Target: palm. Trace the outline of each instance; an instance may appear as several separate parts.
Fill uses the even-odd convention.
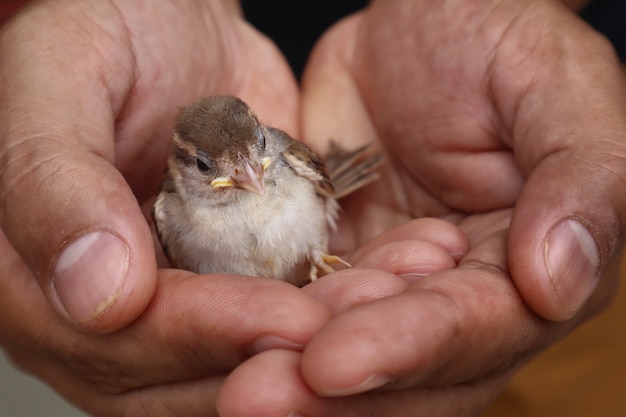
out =
[[[384,154],[386,162],[380,182],[342,202],[345,222],[337,246],[344,250],[352,249],[373,235],[412,218],[427,216],[445,217],[457,221],[466,215],[493,211],[513,207],[523,182],[511,149],[510,134],[499,117],[501,112],[489,89],[489,55],[494,48],[483,33],[492,30],[487,25],[474,27],[456,22],[436,5],[432,14],[427,3],[413,1],[411,7],[426,9],[408,12],[402,8],[380,2],[373,6],[388,11],[373,10],[357,14],[344,22],[318,46],[305,82],[305,102],[308,91],[323,89],[316,82],[328,82],[326,78],[316,78],[320,68],[331,66],[335,72],[345,72],[330,81],[344,80],[342,87],[327,90],[342,97],[327,97],[330,102],[345,104],[340,110],[347,114],[341,125],[331,126],[329,133],[309,128],[311,139],[339,136],[377,141]],[[437,25],[460,29],[443,32],[435,29]],[[430,16],[418,24],[410,16]],[[489,7],[478,6],[474,13],[486,13]],[[394,25],[382,24],[382,18],[399,23]],[[368,113],[356,112],[352,108],[366,108]],[[403,13],[402,17],[388,15],[393,12]],[[321,117],[316,109],[311,118]]]

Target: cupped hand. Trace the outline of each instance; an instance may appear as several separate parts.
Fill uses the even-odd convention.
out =
[[[217,405],[220,416],[294,416],[411,415],[408,410],[424,412],[438,410],[451,399],[459,399],[459,392],[452,390],[397,390],[386,392],[369,392],[361,396],[351,394],[367,391],[387,382],[367,375],[353,387],[314,392],[309,384],[317,377],[326,376],[331,380],[345,378],[349,367],[354,375],[380,365],[387,358],[377,357],[378,345],[371,340],[411,350],[415,344],[407,344],[410,333],[392,335],[391,328],[400,333],[398,323],[404,322],[409,327],[409,321],[418,320],[420,311],[408,300],[401,301],[403,295],[425,282],[436,283],[446,271],[456,271],[457,260],[469,251],[469,243],[464,233],[452,223],[434,218],[421,218],[407,223],[375,237],[349,257],[353,267],[323,277],[302,289],[325,305],[334,316],[304,347],[304,353],[293,350],[271,349],[254,356],[237,367],[228,377],[218,396]],[[434,326],[422,333],[426,342],[439,343],[445,339],[428,337],[449,324],[445,317],[436,317],[441,326]],[[389,315],[374,317],[383,305],[388,307],[397,303],[393,312],[399,314],[383,324]],[[353,315],[366,310],[372,314],[362,322]],[[476,389],[459,389],[467,399],[472,398]],[[501,385],[504,378],[498,374],[495,382],[486,380],[485,385]],[[437,303],[436,299],[423,305],[423,311],[432,310]],[[379,337],[370,333],[379,326],[386,328]],[[430,320],[443,309],[431,312]],[[427,300],[429,296],[425,291],[422,300]],[[444,280],[443,288],[450,284]],[[306,358],[312,354],[313,360]]]
[[[315,333],[302,352],[285,349],[271,349],[254,356],[241,364],[227,377],[217,397],[218,411],[222,417],[242,417],[263,415],[345,417],[368,415],[379,416],[474,416],[492,402],[517,370],[538,353],[567,334],[581,322],[583,316],[559,323],[541,318],[528,308],[511,279],[507,264],[506,246],[511,210],[501,210],[489,214],[466,217],[460,224],[461,229],[435,224],[433,230],[447,239],[433,241],[426,236],[434,219],[419,219],[385,233],[357,252],[354,269],[339,272],[305,287],[305,291],[326,305],[334,316]],[[463,256],[461,262],[454,269],[454,254]],[[406,265],[411,265],[411,272],[403,273]]]
[[[58,316],[41,291],[28,267],[0,233],[0,269],[5,275],[0,293],[0,344],[18,366],[45,381],[72,403],[95,416],[143,415],[208,416],[217,415],[216,402],[224,380],[232,370],[242,366],[243,373],[267,351],[290,355],[287,351],[300,352],[331,317],[330,304],[338,313],[355,305],[395,294],[408,286],[406,281],[454,267],[459,256],[468,250],[469,245],[463,233],[450,223],[435,219],[420,219],[385,234],[370,242],[352,257],[359,267],[327,276],[303,291],[287,283],[268,279],[217,275],[205,276],[172,269],[160,269],[155,294],[149,305],[137,319],[118,331],[98,335],[82,331]],[[264,380],[280,375],[262,366],[257,381],[243,380],[245,389],[276,393],[277,387],[287,384],[289,389],[282,392],[291,401],[299,399],[289,395],[301,389],[301,383],[286,378],[277,385],[265,385]],[[323,294],[338,296],[343,288],[351,292],[340,296],[343,302],[328,303]],[[234,395],[228,405],[248,404],[247,398]],[[324,292],[322,283],[338,284],[336,290]],[[251,406],[246,412],[262,411]],[[281,406],[280,402],[272,401],[271,407]],[[375,280],[369,276],[377,269]],[[280,367],[291,363],[283,360]]]
[[[0,269],[3,275],[0,297],[0,345],[19,367],[48,383],[69,401],[94,416],[214,416],[217,393],[225,377],[232,369],[252,355],[268,349],[288,349],[299,350],[328,319],[330,313],[324,306],[292,285],[273,280],[230,276],[203,276],[177,270],[161,270],[155,295],[141,316],[123,329],[107,334],[84,333],[57,315],[41,291],[28,267],[0,233]]]
[[[333,274],[305,287],[305,291],[324,303],[335,316],[313,336],[302,353],[283,349],[268,350],[247,360],[230,374],[218,396],[218,410],[223,417],[268,415],[295,416],[411,416],[434,415],[448,416],[475,415],[497,395],[514,372],[537,351],[564,334],[573,326],[573,322],[555,324],[539,318],[526,307],[508,276],[506,265],[505,244],[509,212],[502,211],[480,218],[469,218],[463,222],[472,242],[452,224],[434,219],[419,219],[396,228],[376,238],[357,252],[352,260],[356,268]],[[463,256],[461,263],[455,269],[454,254]],[[439,238],[433,241],[429,235],[434,231]],[[411,264],[410,272],[404,268]]]
[[[175,111],[200,95],[233,93],[246,99],[263,119],[292,132],[297,128],[297,89],[286,64],[273,45],[244,23],[233,2],[69,1],[34,2],[2,27],[0,37],[0,225],[0,345],[19,366],[49,383],[70,401],[94,415],[171,415],[174,409],[182,415],[211,415],[216,391],[224,375],[252,353],[273,347],[299,348],[328,317],[327,309],[293,287],[275,281],[193,276],[183,271],[157,271],[153,241],[145,214],[161,180]]]
[[[147,1],[53,1],[32,3],[3,27],[0,36],[0,141],[0,225],[7,238],[33,272],[43,291],[61,315],[85,330],[108,333],[133,321],[152,299],[158,278],[151,232],[139,205],[150,202],[161,180],[176,109],[205,94],[236,94],[248,101],[264,120],[292,132],[298,127],[298,90],[286,63],[274,45],[245,23],[235,1],[215,0],[204,2],[186,1],[164,4]],[[2,272],[2,282],[11,278]]]
[[[626,89],[620,67],[609,44],[568,10],[553,2],[533,1],[453,2],[380,0],[332,29],[318,45],[304,78],[303,135],[320,150],[326,137],[343,138],[348,143],[375,141],[387,158],[382,180],[344,204],[343,223],[334,244],[343,250],[355,250],[376,233],[425,214],[455,220],[470,239],[472,249],[464,255],[457,268],[416,279],[394,277],[381,272],[346,272],[344,279],[323,280],[305,288],[337,315],[315,335],[301,354],[282,350],[265,352],[240,365],[228,378],[218,400],[223,416],[272,415],[338,416],[377,415],[474,415],[490,401],[521,365],[607,305],[618,281],[615,267],[621,249],[626,206],[622,192],[625,171]],[[360,259],[387,269],[390,258],[369,253]],[[259,379],[276,390],[259,390],[250,384]],[[233,397],[247,399],[234,404]]]
[[[430,1],[374,1],[369,8],[337,25],[317,46],[304,77],[303,131],[310,142],[336,136],[354,141],[376,141],[387,157],[386,177],[347,205],[344,228],[339,244],[348,249],[357,247],[364,236],[410,218],[428,215],[459,220],[471,214],[487,214],[500,209],[513,208],[507,245],[510,274],[525,301],[537,314],[552,320],[568,320],[591,303],[605,304],[616,280],[605,275],[621,250],[626,201],[621,191],[626,171],[623,161],[626,156],[626,84],[621,68],[609,43],[562,5],[548,1],[521,2],[509,0],[462,4]]]

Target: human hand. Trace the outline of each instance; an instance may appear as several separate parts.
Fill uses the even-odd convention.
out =
[[[229,93],[243,96],[263,118],[291,132],[297,128],[297,87],[277,49],[244,22],[234,1],[216,0],[203,3],[185,1],[167,5],[144,2],[91,1],[87,2],[53,1],[30,5],[1,29],[0,93],[0,197],[0,224],[9,241],[33,271],[44,293],[62,315],[86,331],[110,332],[133,321],[150,302],[156,285],[156,266],[152,236],[139,205],[149,206],[162,175],[176,108],[206,94]]]
[[[149,207],[162,176],[175,111],[202,94],[237,93],[254,105],[261,117],[291,132],[297,128],[297,91],[286,64],[273,46],[243,22],[231,3],[182,1],[176,3],[91,1],[76,2],[59,0],[31,4],[0,31],[0,224],[5,235],[0,232],[0,345],[18,365],[49,383],[72,402],[96,415],[160,415],[179,408],[184,415],[211,410],[221,377],[251,352],[277,346],[290,347],[302,345],[328,316],[326,309],[298,290],[277,282],[219,279],[207,282],[182,271],[157,271],[152,235],[140,206]]]
[[[294,286],[274,280],[228,276],[203,276],[177,270],[160,270],[156,292],[149,306],[139,318],[121,330],[100,335],[83,332],[57,315],[37,285],[32,273],[0,233],[0,269],[3,275],[0,284],[0,345],[19,367],[45,381],[72,403],[94,416],[148,415],[153,416],[215,416],[215,398],[224,378],[229,371],[251,355],[270,348],[299,349],[329,317],[328,311],[315,300]]]
[[[199,416],[216,415],[215,402],[224,379],[230,371],[253,355],[266,350],[298,352],[331,317],[326,307],[296,287],[277,280],[217,275],[209,277],[178,270],[160,270],[156,293],[149,306],[138,319],[121,330],[102,335],[84,333],[57,315],[40,290],[30,270],[0,233],[0,271],[10,279],[1,279],[0,304],[0,345],[21,368],[38,376],[74,404],[95,416],[142,415],[162,415]],[[358,255],[360,267],[383,268],[391,272],[378,276],[379,280],[394,279],[383,286],[389,295],[406,284],[391,273],[412,276],[453,268],[455,263],[454,255],[467,251],[468,244],[460,230],[451,224],[433,219],[420,219],[365,246]],[[324,281],[354,279],[369,271],[356,268]],[[354,291],[345,301],[351,304],[366,301]],[[365,296],[370,284],[377,286],[380,282],[362,280]],[[275,390],[258,380],[245,388],[261,387]],[[384,297],[386,293],[367,294],[368,299]],[[397,254],[398,260],[389,264],[390,254]]]
[[[380,188],[361,198],[375,208],[361,215],[352,211],[345,235],[349,237],[366,233],[374,222],[382,230],[407,218],[429,215],[461,219],[467,216],[513,207],[511,231],[507,239],[510,274],[524,299],[536,313],[550,320],[567,320],[591,304],[605,304],[616,280],[604,276],[621,248],[622,222],[626,209],[621,190],[624,152],[626,87],[618,62],[608,43],[561,5],[540,0],[531,2],[489,2],[478,5],[441,4],[434,2],[374,2],[368,10],[344,21],[319,44],[304,79],[303,129],[307,138],[347,137],[378,141],[387,154],[389,171]],[[343,244],[356,246],[346,237]]]
[[[513,373],[529,358],[548,343],[565,334],[574,324],[570,322],[556,324],[540,319],[526,307],[508,276],[505,260],[505,243],[509,212],[502,211],[488,216],[469,218],[462,224],[471,239],[473,249],[465,254],[458,268],[432,269],[429,275],[402,273],[390,259],[413,262],[432,258],[431,247],[414,244],[411,240],[450,236],[437,244],[461,255],[468,247],[450,245],[455,230],[430,227],[436,219],[419,219],[387,232],[368,244],[351,259],[356,268],[336,273],[303,289],[327,305],[335,316],[309,341],[303,353],[284,350],[268,350],[247,360],[229,375],[218,397],[218,409],[221,416],[289,415],[318,416],[372,416],[474,415],[496,396]]]
[[[218,401],[223,416],[269,412],[283,416],[297,410],[301,415],[473,415],[495,396],[517,367],[607,305],[618,278],[613,268],[622,244],[624,200],[619,192],[624,174],[625,88],[620,68],[608,44],[567,10],[551,2],[498,2],[464,3],[376,1],[365,11],[336,26],[319,44],[304,78],[304,131],[307,138],[337,137],[379,142],[387,154],[387,171],[379,189],[371,188],[351,203],[368,207],[360,213],[348,204],[338,245],[347,250],[360,246],[365,237],[412,218],[427,215],[456,219],[473,244],[457,269],[429,275],[403,287],[391,278],[378,281],[372,273],[366,278],[374,283],[364,292],[358,292],[362,280],[323,280],[306,288],[337,314],[309,343],[303,353],[272,351],[253,357],[230,374]],[[251,389],[250,381],[261,378],[273,391]],[[368,303],[360,302],[382,292],[387,296]],[[230,402],[236,396],[247,401]]]

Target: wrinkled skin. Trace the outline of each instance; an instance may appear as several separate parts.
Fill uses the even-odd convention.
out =
[[[618,190],[623,189],[626,121],[624,78],[608,45],[565,8],[552,3],[515,1],[463,2],[381,0],[337,25],[319,43],[307,68],[301,97],[281,55],[243,21],[234,2],[182,2],[156,8],[149,2],[74,2],[59,0],[35,4],[4,27],[0,39],[0,131],[0,224],[6,237],[0,241],[0,343],[19,366],[48,382],[72,403],[95,415],[207,416],[255,416],[300,414],[308,416],[413,415],[473,415],[488,403],[520,365],[607,305],[618,278],[611,267],[619,257],[626,206]],[[225,93],[240,95],[264,121],[302,137],[321,151],[328,137],[345,138],[345,144],[375,141],[387,160],[381,181],[344,203],[343,223],[332,245],[349,254],[353,267],[300,289],[276,281],[239,277],[204,277],[177,270],[157,269],[151,233],[144,214],[159,184],[174,111],[200,95]],[[86,310],[81,297],[89,287],[78,280],[61,281],[55,272],[61,256],[75,240],[96,229],[125,243],[126,253],[108,245],[111,255],[126,255],[124,278],[114,292]],[[565,257],[592,260],[578,268],[591,284],[575,286],[559,268],[547,269],[546,242],[553,231],[565,243]],[[77,275],[107,280],[107,271],[119,271],[120,259],[100,251]],[[577,219],[597,243],[597,257],[585,257],[582,248],[593,255],[594,245],[582,246],[556,226],[562,219]],[[586,288],[582,295],[568,288]]]

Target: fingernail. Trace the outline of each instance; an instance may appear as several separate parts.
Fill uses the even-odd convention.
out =
[[[118,297],[125,280],[129,259],[129,250],[127,245],[118,237],[110,233],[100,231],[84,235],[68,245],[62,252],[58,259],[54,268],[52,280],[53,291],[55,292],[62,307],[70,318],[77,322],[85,322],[97,316],[113,304]]]
[[[391,383],[392,379],[389,375],[383,374],[372,374],[360,383],[350,387],[317,392],[323,396],[335,397],[352,395],[362,393],[376,389],[388,384]]]
[[[401,273],[397,276],[404,279],[409,282],[415,282],[420,280],[429,275],[431,275],[428,273]]]
[[[583,305],[594,290],[598,282],[599,254],[595,240],[586,228],[578,221],[571,219],[567,219],[556,225],[550,232],[545,245],[545,258],[548,271],[555,294],[562,304],[570,311],[574,313]]]
[[[265,335],[258,338],[250,345],[249,350],[249,354],[254,355],[260,353],[267,350],[274,349],[283,349],[297,351],[301,351],[305,348],[303,344],[297,343],[281,337],[272,335]]]

